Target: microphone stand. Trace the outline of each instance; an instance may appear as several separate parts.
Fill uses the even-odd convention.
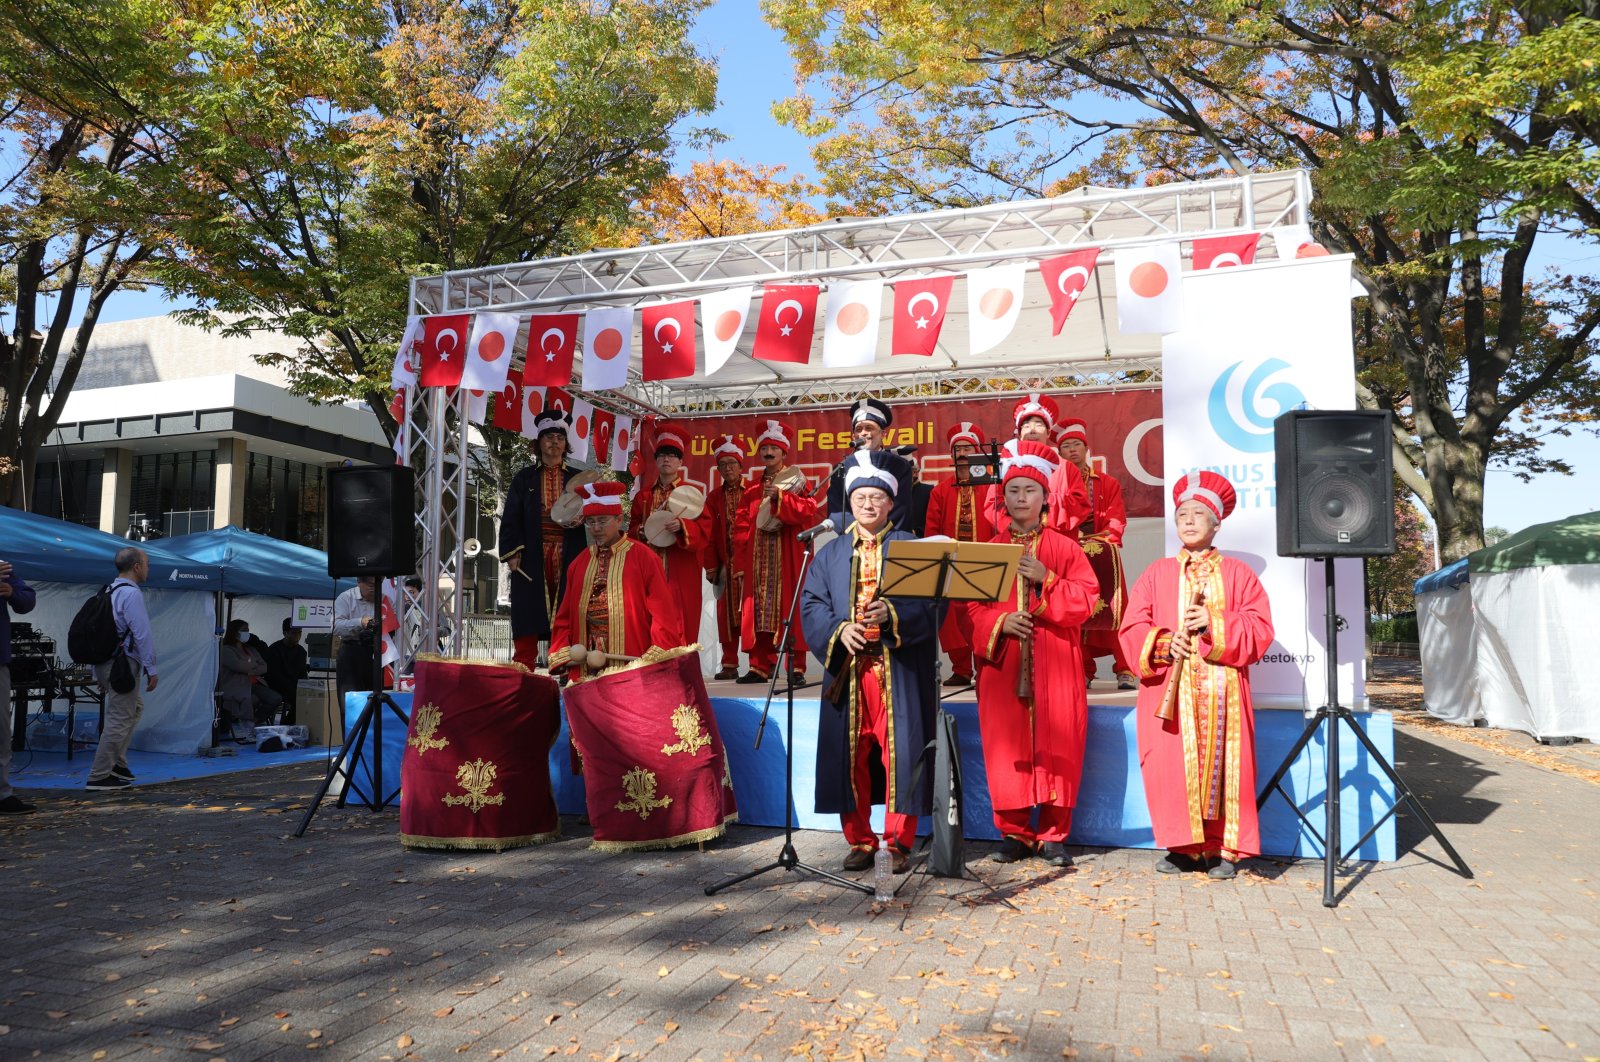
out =
[[[794,743],[794,681],[790,674],[786,686],[786,719],[785,768],[784,841],[777,858],[769,864],[706,887],[704,893],[709,896],[774,870],[808,873],[836,885],[871,895],[874,890],[862,883],[837,875],[801,861],[793,844],[794,820],[792,809],[794,805],[793,753]],[[807,542],[790,608],[784,622],[778,647],[777,663],[771,676],[765,705],[753,747],[760,749],[775,694],[778,675],[790,673],[785,664],[793,644],[792,632],[805,579],[814,555],[814,539]]]

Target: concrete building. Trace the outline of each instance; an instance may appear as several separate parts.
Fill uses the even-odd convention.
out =
[[[319,548],[326,543],[324,470],[346,463],[390,463],[394,455],[371,409],[361,404],[320,404],[289,393],[282,368],[258,364],[251,355],[292,350],[297,341],[274,333],[231,339],[165,317],[99,324],[59,426],[40,452],[29,509],[122,535],[143,524],[165,536],[232,526]]]

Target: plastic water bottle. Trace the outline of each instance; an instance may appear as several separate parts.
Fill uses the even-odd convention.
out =
[[[880,903],[887,903],[894,899],[892,864],[892,856],[886,845],[877,849],[874,856],[873,878],[874,900]]]

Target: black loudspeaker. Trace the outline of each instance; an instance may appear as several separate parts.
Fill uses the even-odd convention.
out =
[[[328,509],[328,572],[331,577],[410,575],[415,569],[415,534],[413,529],[414,473],[410,467],[395,465],[339,468],[327,473]]]
[[[1378,556],[1395,553],[1395,533],[1391,414],[1386,411],[1301,411],[1286,412],[1275,420],[1277,553],[1286,557]]]

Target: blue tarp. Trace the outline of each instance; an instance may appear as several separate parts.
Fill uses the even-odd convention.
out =
[[[122,548],[134,544],[147,552],[151,563],[146,589],[216,591],[222,589],[222,574],[217,566],[167,551],[160,542],[138,543],[84,526],[0,506],[0,558],[13,563],[19,576],[31,583],[54,582],[104,584],[115,578],[114,555]]]
[[[1414,593],[1418,595],[1457,587],[1470,581],[1469,558],[1462,558],[1422,577],[1414,582]]]
[[[231,527],[160,540],[162,548],[197,562],[221,567],[223,592],[232,594],[331,599],[340,591],[355,586],[355,579],[347,578],[336,581],[327,574],[328,559],[325,552]]]

